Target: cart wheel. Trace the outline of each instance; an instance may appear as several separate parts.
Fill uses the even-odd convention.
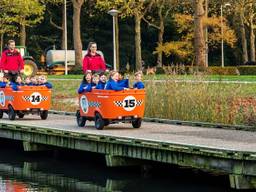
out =
[[[86,118],[82,116],[81,115],[79,110],[78,109],[76,115],[77,121],[77,125],[80,127],[84,127],[86,123]]]
[[[16,114],[16,113],[12,106],[10,104],[8,107],[8,112],[9,120],[15,120]]]
[[[105,123],[102,117],[99,113],[96,113],[95,116],[95,125],[96,129],[101,130],[104,128],[105,124]]]
[[[48,112],[49,111],[45,110],[40,112],[40,116],[42,120],[46,120],[48,116]]]
[[[18,113],[18,117],[22,119],[23,118],[25,114],[23,113]]]
[[[133,128],[140,128],[141,127],[142,119],[140,118],[138,118],[134,120],[133,119],[132,124]]]
[[[0,111],[0,120],[3,116],[3,112],[4,113],[1,109]]]
[[[3,116],[3,112],[4,111],[0,110],[0,120]]]

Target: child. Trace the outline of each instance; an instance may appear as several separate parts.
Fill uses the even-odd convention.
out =
[[[98,89],[103,90],[105,87],[107,79],[106,75],[103,73],[100,74],[100,79],[96,87],[96,89]]]
[[[38,85],[38,81],[36,76],[32,76],[31,79],[31,85],[33,86],[37,86]]]
[[[126,89],[127,89],[127,88],[123,86],[118,83],[119,77],[119,73],[117,71],[113,71],[111,74],[111,76],[109,80],[106,85],[106,89],[105,87],[106,90],[111,90],[120,91]]]
[[[53,87],[51,83],[47,82],[47,77],[43,75],[41,75],[40,77],[39,75],[38,82],[38,86],[45,86],[50,89]]]
[[[144,89],[145,87],[142,81],[142,72],[138,71],[140,72],[136,72],[135,75],[135,83],[133,84],[133,88],[138,89]]]
[[[7,84],[4,80],[4,79],[3,75],[0,75],[0,88],[5,88]]]
[[[28,86],[32,86],[33,85],[29,76],[28,75],[25,79],[25,85]]]
[[[22,81],[22,77],[18,75],[16,78],[16,81],[15,82],[11,82],[10,84],[12,88],[14,91],[18,91],[20,89],[17,87],[22,86],[24,86],[24,83]]]
[[[91,92],[92,88],[92,73],[90,72],[86,72],[86,74],[85,74],[78,90],[79,95],[80,94],[84,92]]]
[[[119,72],[119,77],[118,84],[123,87],[128,88],[129,88],[129,79],[128,78],[124,79],[124,72]]]
[[[99,75],[98,74],[94,74],[92,78],[92,84],[93,88],[96,88],[97,84],[98,86],[99,79]]]

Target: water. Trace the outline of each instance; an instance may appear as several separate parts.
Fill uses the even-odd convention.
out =
[[[66,151],[58,152],[58,155],[52,153],[34,154],[30,154],[22,152],[20,143],[15,143],[16,147],[9,145],[8,142],[0,142],[0,192],[76,192],[113,191],[138,192],[162,192],[166,191],[177,192],[181,192],[185,191],[192,192],[215,192],[230,191],[227,177],[213,176],[204,173],[192,171],[187,169],[178,169],[165,165],[153,164],[149,172],[142,174],[140,168],[116,168],[112,169],[105,167],[103,157],[90,153]]]

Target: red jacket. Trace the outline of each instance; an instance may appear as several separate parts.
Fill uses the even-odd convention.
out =
[[[104,60],[101,55],[97,54],[94,56],[90,55],[86,55],[83,60],[83,71],[86,72],[87,70],[96,71],[101,71],[99,70],[105,71],[106,69],[106,65]]]
[[[16,50],[15,49],[12,53],[10,50],[6,50],[2,52],[2,56],[0,64],[0,70],[6,70],[15,71],[19,71],[24,69],[24,62],[22,58],[20,53]]]

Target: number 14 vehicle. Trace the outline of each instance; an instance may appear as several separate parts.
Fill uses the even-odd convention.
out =
[[[46,87],[42,86],[21,86],[18,91],[14,91],[11,87],[1,88],[0,89],[0,118],[2,118],[4,113],[7,113],[10,120],[15,120],[16,116],[20,117],[18,118],[22,118],[27,114],[35,114],[40,115],[41,119],[45,120],[48,116],[48,111],[50,107],[51,101],[51,90]]]
[[[87,120],[90,121],[95,121],[95,125],[96,129],[101,130],[106,126],[113,123],[124,122],[131,122],[133,127],[136,128],[142,127],[141,126],[142,119],[144,115],[145,105],[145,89],[132,89],[121,91],[103,90],[99,90],[93,89],[92,92],[83,93],[79,95],[79,109],[76,114],[78,126],[83,127],[85,126]]]

